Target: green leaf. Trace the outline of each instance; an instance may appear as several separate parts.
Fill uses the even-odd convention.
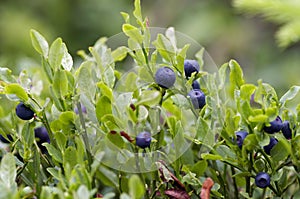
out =
[[[0,172],[0,179],[2,184],[6,186],[6,188],[12,189],[12,190],[17,188],[16,179],[17,174],[15,158],[11,153],[8,153],[4,155],[1,161]]]
[[[200,155],[202,156],[201,157],[205,160],[223,160],[223,157],[219,155],[209,154],[204,153]]]
[[[256,88],[256,86],[252,84],[245,84],[241,86],[241,93],[240,91],[241,98],[247,101],[249,101],[251,96],[254,92]]]
[[[97,176],[97,178],[101,179],[101,182],[105,185],[112,187],[114,187],[118,188],[119,184],[118,186],[119,179],[117,175],[111,170],[103,166],[101,166],[98,171]]]
[[[255,134],[251,134],[247,136],[246,137],[244,140],[242,150],[244,151],[248,150],[251,151],[257,147],[259,146],[258,143],[258,141]]]
[[[47,170],[52,176],[58,180],[61,180],[61,172],[60,174],[61,170],[59,170],[56,168],[47,168]]]
[[[268,121],[268,116],[263,114],[259,114],[254,116],[249,116],[248,120],[251,122],[259,122],[264,123]]]
[[[65,168],[68,163],[70,167],[70,168],[74,168],[77,163],[77,154],[76,150],[73,146],[69,146],[65,151],[63,155],[63,164]]]
[[[203,56],[204,56],[205,48],[201,48],[195,55],[196,58],[199,64],[200,68],[200,70],[203,70],[204,61]]]
[[[62,43],[62,47],[63,55],[62,59],[61,64],[65,70],[69,71],[71,70],[73,65],[73,61],[72,57],[68,52],[68,50],[65,43]]]
[[[90,194],[88,188],[84,185],[80,185],[80,186],[77,191],[76,194],[77,198],[80,199],[88,199],[90,198]]]
[[[171,43],[174,49],[178,48],[177,47],[177,43],[176,38],[175,31],[174,27],[170,27],[166,30],[165,34],[168,39]]]
[[[1,80],[7,83],[13,83],[17,81],[13,78],[12,71],[10,69],[6,68],[0,67],[0,80]]]
[[[99,82],[98,84],[97,82],[97,87],[100,88],[101,95],[108,97],[112,102],[113,97],[113,93],[111,88],[110,88],[103,82]]]
[[[48,57],[49,47],[48,43],[44,37],[37,31],[31,28],[30,33],[32,44],[35,50],[45,58],[47,58]]]
[[[53,159],[60,163],[63,163],[63,158],[61,152],[52,145],[48,143],[43,143],[42,145],[46,147],[48,152]]]
[[[112,112],[112,107],[111,102],[109,98],[105,96],[101,96],[103,97],[100,97],[96,104],[96,114],[98,121],[102,121],[102,117],[108,114],[111,114]]]
[[[207,161],[205,160],[199,160],[197,163],[192,166],[191,171],[191,172],[195,173],[198,177],[201,176],[202,176],[206,169],[208,165]]]
[[[5,86],[4,92],[7,94],[12,94],[17,96],[20,100],[24,102],[28,101],[28,96],[26,92],[20,85],[16,83],[11,83],[13,84],[9,84]]]
[[[64,48],[62,47],[63,43],[61,38],[57,38],[51,45],[50,47],[48,61],[49,59],[49,63],[53,70],[56,70],[61,66],[64,55],[65,55]]]
[[[281,100],[279,100],[282,106],[286,106],[284,105],[289,101],[294,99],[298,94],[300,90],[300,86],[293,86],[279,99]]]
[[[130,72],[126,74],[118,81],[117,87],[116,85],[116,90],[119,92],[134,92],[137,88],[137,79],[138,77],[136,73],[134,72]]]
[[[151,107],[156,105],[160,102],[161,98],[161,92],[160,92],[156,90],[145,90],[140,94],[138,102],[136,104],[137,106],[142,104],[143,105]]]
[[[230,72],[230,90],[232,97],[235,89],[240,89],[240,87],[244,84],[243,73],[241,68],[239,64],[234,60],[230,60],[229,62]]]
[[[138,176],[139,175],[132,175],[129,180],[129,192],[132,199],[139,199],[143,198],[143,197],[145,193],[145,187],[142,182]]]
[[[125,143],[121,136],[119,135],[121,134],[117,134],[107,133],[107,135],[106,136],[109,141],[114,145],[120,148],[123,148]]]
[[[105,70],[104,75],[104,80],[108,87],[113,88],[115,81],[115,75],[114,71],[112,67],[109,67]]]
[[[221,145],[219,146],[218,146],[216,150],[220,156],[221,155],[224,158],[234,160],[237,158],[236,155],[232,149],[225,145]]]
[[[133,14],[137,20],[140,25],[142,25],[142,20],[143,22],[142,15],[140,1],[141,0],[135,0],[134,4],[135,10],[134,8]]]
[[[121,46],[119,47],[113,51],[112,52],[112,56],[114,60],[114,62],[121,61],[125,58],[126,58],[127,54],[130,50],[129,48],[128,50],[128,48],[124,46]]]
[[[177,62],[177,66],[176,66],[180,73],[183,74],[184,70],[184,61],[186,57],[187,50],[189,49],[190,45],[191,44],[187,44],[181,49],[180,50],[176,57]]]
[[[213,131],[210,130],[209,125],[204,119],[205,118],[199,117],[197,123],[197,139],[201,141],[201,142],[207,146],[213,146],[215,141],[214,140],[214,135]]]
[[[30,147],[31,147],[32,143],[33,145],[34,139],[34,132],[33,132],[31,127],[31,123],[27,123],[23,126],[22,133],[22,138],[24,142],[25,146]]]
[[[127,36],[135,41],[140,44],[143,42],[143,36],[138,28],[130,24],[123,24],[122,29],[122,30]],[[133,48],[132,50],[134,50]]]
[[[162,34],[158,34],[157,38],[154,42],[153,40],[153,44],[156,48],[162,57],[167,61],[171,63],[173,63],[175,58],[175,50],[173,46],[169,40],[163,35]]]
[[[54,136],[55,136],[56,142],[57,145],[60,151],[64,152],[64,151],[66,147],[67,137],[61,132],[56,132]]]
[[[76,79],[77,84],[77,88],[79,91],[79,93],[84,94],[87,96],[89,100],[93,101],[96,92],[96,88],[95,83],[93,80],[91,72],[91,68],[93,63],[89,61],[86,61],[82,63],[79,68],[76,72],[77,80]]]
[[[57,70],[54,76],[53,87],[56,96],[61,97],[67,95],[68,91],[68,79],[66,73],[67,72],[63,70]]]
[[[102,122],[106,124],[105,125],[111,130],[122,129],[124,129],[124,125],[120,119],[111,114],[106,114],[106,115],[102,117]]]
[[[284,160],[291,154],[291,147],[289,143],[286,139],[278,139],[278,143],[271,149],[270,155],[272,156],[272,160],[276,161],[277,162]]]
[[[123,12],[119,13],[121,14],[125,22],[125,23],[129,24],[130,22],[130,17],[128,13]]]

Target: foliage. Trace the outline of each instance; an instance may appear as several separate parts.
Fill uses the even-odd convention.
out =
[[[148,19],[142,16],[139,0],[135,0],[133,16],[126,13],[121,13],[124,20],[120,37],[125,39],[125,44],[119,43],[114,47],[109,47],[109,39],[101,38],[90,48],[88,53],[80,51],[79,55],[84,59],[77,68],[64,41],[59,37],[50,43],[36,30],[29,31],[33,46],[41,58],[40,73],[30,73],[24,70],[16,77],[8,68],[0,67],[0,89],[3,101],[10,105],[1,106],[0,132],[3,137],[12,136],[12,142],[3,148],[0,169],[0,185],[3,191],[0,198],[123,198],[200,198],[204,191],[209,192],[215,198],[230,198],[299,197],[300,168],[299,155],[299,105],[294,103],[300,90],[299,86],[293,86],[280,98],[272,86],[259,79],[256,84],[246,83],[242,69],[236,60],[230,60],[215,71],[205,56],[204,49],[192,50],[192,43],[180,44],[180,35],[172,27],[162,31],[148,27]],[[263,129],[278,116],[291,124],[293,135],[289,141],[281,133],[267,134]],[[155,73],[160,67],[170,67],[176,74],[176,81],[174,86],[168,89],[160,87],[155,83]],[[199,81],[203,92],[206,96],[206,105],[201,109],[195,109],[188,95],[194,81]],[[34,129],[41,126],[46,128],[50,138],[50,143],[43,143],[48,152],[42,153],[34,136]],[[15,106],[21,101],[35,112],[35,117],[29,121],[23,121],[16,116]],[[201,67],[199,73],[194,73],[187,79],[184,73],[184,59],[196,59]],[[136,145],[135,139],[139,133],[144,131],[151,133],[152,137],[150,147],[143,149]],[[262,171],[271,175],[271,184],[263,190],[255,185],[255,176]],[[240,148],[236,142],[235,132],[243,130],[249,132]],[[268,155],[262,148],[269,143],[270,137],[275,137],[278,141]],[[208,177],[215,183],[207,191],[206,184]],[[129,63],[131,69],[126,71],[125,63]]]
[[[257,14],[261,15],[268,20],[273,22],[281,26],[276,34],[276,37],[278,41],[279,46],[285,48],[297,42],[299,42],[300,38],[300,16],[299,12],[300,6],[300,1],[290,0],[285,1],[269,0],[262,1],[258,0],[235,0],[233,5],[244,12],[252,14]]]

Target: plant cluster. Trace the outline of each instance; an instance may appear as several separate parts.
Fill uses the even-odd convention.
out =
[[[292,104],[300,90],[300,86],[293,86],[280,99],[272,86],[259,80],[256,84],[246,83],[240,65],[233,59],[213,72],[205,71],[207,62],[203,48],[190,54],[191,44],[179,45],[178,34],[172,27],[160,32],[149,27],[148,19],[141,16],[140,0],[135,0],[133,17],[126,13],[122,13],[125,22],[122,27],[123,33],[121,37],[126,36],[126,45],[120,45],[114,48],[109,47],[109,38],[100,38],[93,47],[89,47],[89,53],[79,52],[83,60],[79,67],[75,66],[64,42],[59,38],[50,44],[38,31],[30,31],[33,47],[41,56],[41,70],[35,73],[30,73],[24,70],[16,77],[8,68],[0,68],[0,89],[2,96],[13,108],[1,106],[0,133],[4,145],[0,168],[0,176],[1,198],[106,198],[174,198],[178,199],[199,198],[230,198],[299,197],[300,144],[299,125],[300,106]],[[131,71],[122,70],[122,66],[130,59]]]

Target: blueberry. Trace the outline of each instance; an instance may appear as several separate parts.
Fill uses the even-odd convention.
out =
[[[206,103],[205,96],[205,94],[199,89],[195,89],[191,90],[188,94],[195,109],[200,109],[204,107]]]
[[[194,72],[198,73],[200,69],[200,67],[197,61],[195,60],[186,59],[184,62],[184,69],[185,75],[187,78],[191,77],[192,73]]]
[[[3,137],[0,133],[0,140],[4,143],[11,143],[9,142],[13,141],[13,139],[11,135],[9,134],[7,134],[8,141],[4,136]]]
[[[270,177],[268,173],[264,172],[260,172],[256,175],[255,179],[255,183],[257,187],[264,188],[268,187],[270,184]]]
[[[292,137],[292,131],[291,129],[288,121],[284,121],[282,124],[282,128],[281,130],[283,134],[286,139],[291,139]]]
[[[270,126],[264,126],[263,130],[268,133],[272,134],[280,131],[282,127],[282,121],[280,117],[278,116],[277,115],[276,119],[270,122]]]
[[[149,147],[151,142],[151,134],[148,132],[144,131],[137,135],[136,140],[136,145],[143,149]]]
[[[200,89],[200,85],[198,81],[196,79],[194,82],[193,80],[192,87],[194,89]]]
[[[21,102],[17,105],[16,110],[16,114],[20,119],[25,120],[29,120],[33,118],[34,116],[34,112],[22,102]]]
[[[279,141],[275,138],[271,137],[270,140],[269,144],[263,147],[264,151],[269,155],[270,155],[271,150],[278,142]]]
[[[37,139],[37,144],[40,149],[41,149],[42,153],[48,152],[47,151],[46,147],[41,144],[48,142],[46,143],[50,143],[50,138],[46,128],[42,126],[43,127],[38,127],[34,129],[35,136]]]
[[[241,147],[242,149],[243,142],[246,137],[248,134],[248,132],[244,131],[240,131],[235,133],[236,137],[236,142],[240,149]]]
[[[158,85],[163,88],[169,88],[173,86],[175,82],[176,78],[176,76],[174,72],[171,68],[167,67],[163,67],[158,69],[155,75],[155,80]]]

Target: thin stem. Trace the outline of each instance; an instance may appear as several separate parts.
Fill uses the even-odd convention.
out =
[[[233,179],[234,192],[235,198],[240,198],[237,196],[239,196],[238,192],[239,194],[238,187],[237,186],[235,176]],[[231,171],[233,177],[235,174],[234,166],[233,168],[231,165]]]
[[[135,151],[136,168],[137,167],[138,174],[140,178],[141,179],[146,191],[145,197],[146,199],[150,199],[147,188],[145,179],[141,171],[139,160],[139,155],[137,147]]]
[[[92,156],[90,151],[90,147],[87,134],[87,131],[84,118],[83,113],[81,107],[81,103],[79,102],[77,102],[78,113],[79,115],[81,126],[82,124],[83,131],[82,135],[83,139],[86,149],[88,161],[89,169],[91,169],[90,167],[92,164]]]
[[[269,185],[269,188],[278,196],[279,196],[277,190],[271,185]]]

